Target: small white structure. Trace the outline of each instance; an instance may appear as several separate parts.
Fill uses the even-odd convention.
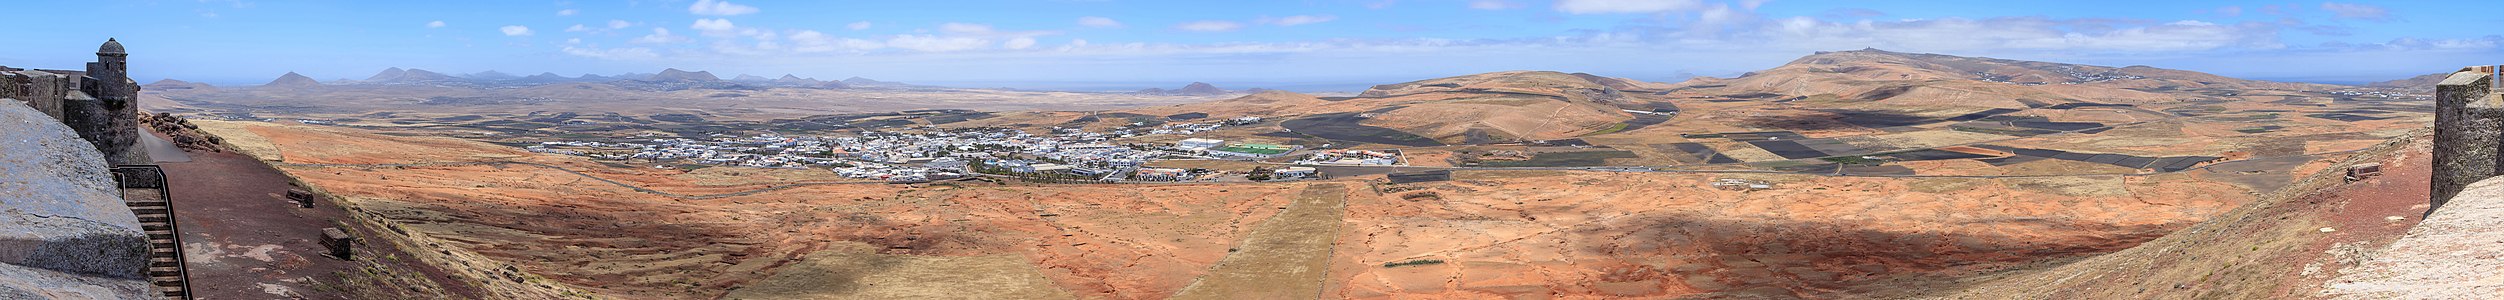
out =
[[[1189,139],[1184,139],[1176,144],[1180,148],[1195,150],[1205,150],[1220,147],[1224,145],[1224,140],[1200,138],[1193,138]]]
[[[1301,178],[1310,177],[1316,174],[1317,170],[1315,168],[1307,167],[1287,167],[1273,171],[1276,178]]]
[[[1135,171],[1134,179],[1145,181],[1179,181],[1184,179],[1188,174],[1188,170],[1168,168],[1143,168]]]
[[[1037,164],[1029,165],[1032,170],[1028,173],[1064,172],[1074,169],[1071,166],[1046,163],[1039,163]]]

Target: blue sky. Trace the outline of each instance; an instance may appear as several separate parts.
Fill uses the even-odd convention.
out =
[[[1440,0],[1170,1],[1090,0],[970,1],[765,1],[759,0],[525,1],[356,1],[164,0],[160,1],[20,1],[11,5],[16,24],[45,24],[44,30],[15,32],[0,53],[0,66],[72,69],[93,58],[90,50],[105,37],[118,37],[130,46],[135,75],[144,80],[171,78],[225,84],[255,84],[292,70],[319,79],[361,79],[387,67],[413,67],[455,74],[494,70],[520,75],[647,72],[673,68],[775,77],[785,73],[830,80],[858,76],[887,80],[963,86],[1125,90],[1203,80],[1230,87],[1338,88],[1503,70],[1558,70],[1669,82],[1695,75],[1726,76],[1772,67],[1817,51],[1865,48],[2118,66],[2147,65],[2261,79],[2326,82],[2359,82],[2401,78],[2475,64],[2504,63],[2503,15],[2450,14],[2482,1],[2328,2],[2176,1]]]

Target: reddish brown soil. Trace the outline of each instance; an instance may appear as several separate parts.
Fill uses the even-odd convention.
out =
[[[1960,280],[1956,288],[1930,288],[1926,293],[1945,293],[1948,298],[2229,299],[2281,299],[2318,297],[2323,284],[2405,234],[2420,218],[2427,205],[2431,138],[2420,130],[2406,138],[2359,153],[2264,198],[2165,237],[2129,249],[2060,265]],[[2343,168],[2351,163],[2383,163],[2384,175],[2353,182],[2344,179]]]
[[[349,295],[368,295],[341,290],[339,275],[354,273],[359,264],[327,256],[326,250],[315,241],[323,227],[339,226],[347,214],[335,203],[324,201],[311,208],[300,208],[283,198],[292,179],[255,159],[235,153],[192,152],[193,161],[162,164],[175,200],[174,205],[184,240],[191,283],[197,299],[264,299],[298,297],[317,299],[347,299]],[[394,248],[362,242],[353,249],[358,259],[371,260],[401,252]],[[394,267],[433,273],[438,282],[449,282],[428,266],[396,263]],[[349,226],[352,236],[373,236],[377,231],[363,226]],[[468,295],[465,290],[436,290],[447,296]]]
[[[613,168],[574,157],[515,153],[509,147],[437,138],[388,137],[350,129],[278,125],[252,128],[294,163],[531,162],[526,164],[350,165],[285,165],[282,169],[405,231],[413,243],[460,258],[455,273],[500,269],[510,281],[624,298],[713,298],[799,273],[806,294],[758,296],[769,298],[856,298],[878,294],[877,278],[964,270],[867,268],[800,269],[864,264],[814,261],[834,246],[867,244],[890,256],[1018,259],[1024,267],[983,271],[1030,273],[1072,298],[1163,299],[1216,274],[1219,261],[1264,247],[1244,247],[1256,225],[1275,220],[1307,183],[1265,184],[1004,186],[972,183],[919,187],[884,185],[704,185],[676,177],[683,171]],[[1457,181],[1391,185],[1351,177],[1324,183],[1348,185],[1343,217],[1329,234],[1336,236],[1318,295],[1331,298],[1485,298],[1559,296],[1574,298],[1721,296],[1836,297],[1872,280],[1985,272],[2053,257],[2087,255],[2126,248],[2249,200],[2239,187],[2186,175],[1967,179],[1845,178],[1792,175],[1751,176],[1777,183],[1775,190],[1747,192],[1717,190],[1705,185],[1718,177],[1695,174],[1572,172],[1463,172]],[[1387,263],[1423,260],[1442,262],[1386,267]]]

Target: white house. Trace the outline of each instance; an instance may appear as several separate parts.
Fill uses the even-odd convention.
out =
[[[1274,171],[1275,177],[1282,178],[1299,178],[1310,177],[1316,174],[1317,170],[1315,168],[1307,167],[1286,167]]]
[[[1193,138],[1189,139],[1184,139],[1176,144],[1180,148],[1195,150],[1203,150],[1221,147],[1225,144],[1223,140],[1200,138]]]

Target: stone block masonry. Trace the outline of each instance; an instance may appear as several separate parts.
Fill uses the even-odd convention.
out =
[[[154,163],[138,143],[140,132],[137,127],[139,85],[127,77],[127,55],[119,41],[109,39],[97,52],[98,60],[86,65],[86,71],[30,70],[0,67],[0,98],[13,99],[71,128],[103,154],[109,165],[142,164]]]
[[[2436,112],[2434,162],[2429,215],[2470,184],[2504,173],[2504,157],[2499,157],[2499,152],[2504,152],[2504,96],[2494,89],[2497,66],[2480,66],[2461,69],[2440,83],[2436,91]]]

